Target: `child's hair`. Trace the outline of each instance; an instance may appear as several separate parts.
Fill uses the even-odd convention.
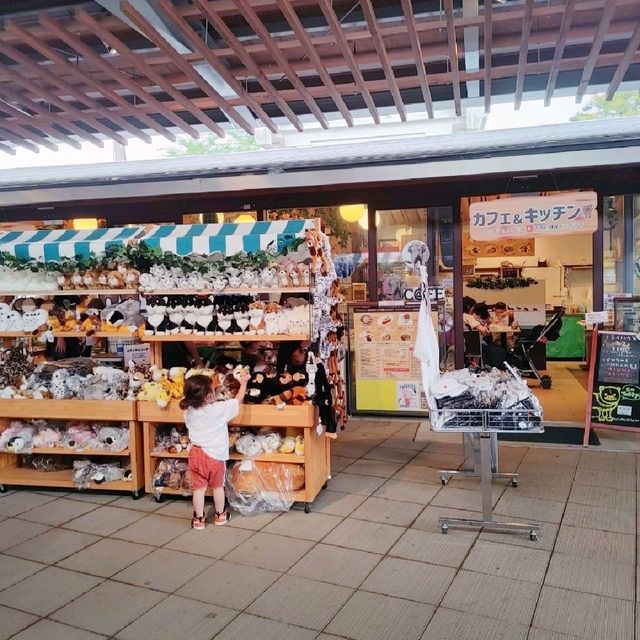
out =
[[[504,311],[507,310],[507,306],[506,303],[502,302],[496,302],[493,306],[494,310]]]
[[[197,409],[203,406],[207,401],[208,397],[213,391],[211,378],[205,375],[193,375],[185,380],[184,396],[180,402],[180,409],[185,410],[190,408]]]

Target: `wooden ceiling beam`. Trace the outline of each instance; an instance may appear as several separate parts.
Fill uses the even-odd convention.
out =
[[[174,5],[168,0],[161,0],[160,5],[163,10],[179,27],[193,49],[199,53],[203,58],[215,71],[245,103],[272,133],[277,133],[278,129],[274,122],[263,109],[260,104],[256,102],[224,64],[211,50],[193,29],[189,23],[176,11]]]
[[[146,36],[157,47],[164,52],[185,75],[191,81],[207,95],[211,97],[224,112],[226,117],[235,121],[249,136],[254,134],[253,126],[243,118],[229,102],[197,73],[189,63],[184,60],[142,14],[141,14],[128,2],[121,2],[121,9],[124,13]],[[219,137],[224,137],[225,133],[221,126],[217,125],[212,129]]]
[[[84,112],[72,105],[67,101],[41,86],[25,78],[20,74],[5,66],[0,69],[0,73],[33,95],[55,105],[64,112],[68,113],[81,122],[85,122],[95,130],[122,144],[127,144],[127,139],[97,120],[93,114]],[[59,89],[63,95],[72,95],[84,104],[94,102],[70,85],[50,74],[46,73],[40,75],[40,79],[48,82]],[[0,52],[19,63],[27,67],[33,66],[36,74],[41,67],[24,56],[21,60],[22,54],[9,45],[0,42]],[[90,132],[84,130],[80,127],[76,127],[76,132],[92,142],[96,139]],[[89,108],[95,108],[92,104]],[[83,131],[83,135],[78,132]]]
[[[334,83],[322,60],[305,29],[300,19],[291,4],[290,0],[278,0],[278,6],[287,22],[303,48],[310,62],[325,86],[337,108],[348,126],[353,127],[353,118],[342,96],[336,88]]]
[[[278,107],[286,118],[291,122],[295,129],[301,132],[303,129],[301,122],[285,100],[280,97],[279,92],[268,78],[261,70],[258,65],[229,28],[221,17],[203,0],[195,0],[207,20],[209,20],[217,32],[247,69],[248,73],[252,74]]]
[[[118,54],[132,66],[137,69],[139,73],[153,83],[179,103],[186,111],[191,113],[200,123],[212,130],[219,125],[187,98],[139,55],[135,53],[117,37],[82,9],[78,8],[76,12],[76,18],[83,24],[92,29],[94,33],[110,46],[117,50]]]
[[[491,87],[492,77],[492,49],[493,43],[492,20],[492,0],[484,1],[484,29],[483,33],[484,51],[484,105],[485,113],[490,113],[491,107],[492,91]]]
[[[461,115],[461,97],[460,82],[459,59],[454,17],[453,0],[444,0],[444,4],[446,21],[451,79],[453,89],[455,113],[459,116]]]
[[[70,138],[56,127],[58,115],[50,112],[44,106],[38,102],[30,100],[27,96],[14,91],[5,84],[0,85],[0,98],[6,103],[11,101],[22,106],[38,116],[39,128],[44,131],[44,125],[49,129],[50,135],[78,149],[81,149],[81,144],[76,140]],[[101,148],[104,148],[104,141],[76,125],[72,122],[66,122],[63,128],[69,132]],[[8,107],[8,104],[2,107]]]
[[[158,114],[162,115],[185,133],[193,138],[199,138],[197,130],[162,105],[153,95],[146,91],[129,76],[110,64],[77,37],[70,33],[48,17],[42,16],[39,23],[46,26],[62,40],[85,59],[100,69],[117,83],[128,90],[137,98],[155,108]],[[176,137],[166,129],[151,119],[154,128],[157,132],[173,141]],[[130,103],[122,98],[125,103]],[[148,121],[148,126],[152,126]]]
[[[416,27],[416,23],[411,2],[411,0],[401,0],[402,9],[404,14],[406,27],[411,47],[412,54],[414,59],[422,93],[429,119],[434,118],[433,103],[426,68],[426,64],[423,56],[422,49]]]
[[[43,134],[42,131],[34,131],[35,125],[30,123],[30,128],[22,124],[14,118],[12,119],[5,117],[1,120],[1,127],[24,139],[31,141],[54,152],[58,152],[58,146]],[[4,108],[9,106],[0,103],[0,112],[7,113]]]
[[[606,99],[611,100],[615,94],[626,73],[635,54],[640,46],[640,21],[636,25],[623,56],[617,67],[606,93]]]
[[[36,129],[47,135],[51,138],[70,145],[77,149],[81,148],[80,143],[64,134],[46,122],[40,117],[27,115],[27,113],[17,108],[5,100],[2,96],[2,90],[0,87],[0,111],[23,127],[31,127]],[[57,147],[46,138],[43,138],[51,144],[50,150],[57,150]],[[48,146],[43,141],[43,146]],[[51,148],[55,146],[55,149]]]
[[[32,71],[40,80],[58,88],[62,95],[69,95],[88,107],[95,110],[99,113],[103,108],[97,101],[91,98],[67,82],[61,79],[44,66],[40,65],[10,45],[0,43],[0,52],[9,57],[22,66]],[[80,121],[85,120],[91,127],[122,144],[127,144],[126,138],[102,123],[95,117],[85,113],[69,104],[68,102],[51,92],[46,90],[42,86],[27,81],[22,83],[22,76],[12,71],[14,75],[20,78],[19,84],[33,93],[35,88],[44,99],[60,108],[76,115]],[[123,119],[113,114],[104,115],[118,127]],[[127,128],[137,129],[125,121]],[[9,71],[6,67],[4,73]]]
[[[28,139],[23,138],[4,126],[0,124],[0,136],[6,140],[16,145],[24,148],[35,153],[39,153],[40,150],[39,147]]]
[[[559,32],[554,54],[551,70],[549,76],[545,93],[545,106],[549,106],[554,92],[561,62],[563,58],[565,48],[569,34],[575,5],[575,0],[567,0],[566,6]]]
[[[366,105],[375,124],[380,124],[380,119],[379,113],[374,101],[351,51],[341,25],[333,9],[331,0],[318,0],[318,4],[341,52],[351,72],[354,82]]]
[[[240,13],[249,25],[255,34],[266,46],[269,54],[272,58],[280,67],[282,71],[292,85],[298,92],[301,98],[319,123],[325,130],[329,126],[325,116],[320,109],[307,90],[304,84],[293,69],[284,55],[278,47],[278,43],[269,32],[255,11],[246,0],[235,0],[235,3]]]
[[[389,85],[390,92],[401,120],[404,122],[407,120],[407,113],[396,80],[384,43],[379,31],[378,24],[374,9],[370,0],[360,0],[360,5],[371,34],[372,40],[385,76]]]
[[[608,31],[608,28],[616,8],[616,0],[606,0],[596,32],[594,37],[592,46],[584,67],[583,73],[576,92],[576,103],[580,103],[587,89],[600,52]]]
[[[111,90],[106,89],[94,75],[83,70],[68,60],[66,56],[37,39],[28,31],[12,23],[7,27],[21,34],[22,41],[48,60],[54,61],[65,69],[71,76],[75,76],[86,85],[102,95],[114,104],[119,106],[122,114],[111,113],[107,116],[124,129],[128,131],[133,135],[147,142],[151,142],[150,136],[131,123],[124,119],[124,114],[133,117],[170,140],[175,140],[175,136],[152,118],[145,114],[139,114],[135,107],[122,96]],[[55,25],[47,23],[47,29],[54,29]],[[82,96],[88,92],[81,91]],[[43,16],[44,21],[48,19]],[[56,37],[61,37],[62,33]]]
[[[525,70],[528,56],[529,44],[532,20],[534,0],[525,0],[525,10],[522,23],[522,37],[520,46],[516,79],[516,85],[514,97],[514,109],[519,110],[521,105],[524,86],[525,74]]]

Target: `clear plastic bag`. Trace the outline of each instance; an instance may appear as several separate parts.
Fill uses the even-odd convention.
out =
[[[125,479],[125,470],[121,468],[119,462],[114,462],[98,464],[87,460],[75,460],[73,463],[73,478],[74,486],[78,489],[86,489],[91,487],[92,483],[101,484]]]
[[[152,480],[153,492],[156,498],[161,497],[164,488],[168,488],[178,490],[182,495],[189,496],[192,490],[190,474],[187,461],[183,459],[165,458],[159,461],[154,472]]]
[[[71,468],[71,461],[65,460],[61,457],[57,456],[31,455],[21,457],[23,467],[33,468],[38,471],[45,472],[59,471]]]
[[[286,511],[290,509],[294,501],[294,493],[304,487],[304,466],[296,464],[244,460],[236,463],[228,470],[226,492],[230,506],[238,511],[243,515],[249,515],[272,511]]]

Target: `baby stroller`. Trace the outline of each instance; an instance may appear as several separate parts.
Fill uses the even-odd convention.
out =
[[[536,378],[543,389],[550,389],[552,385],[552,380],[550,376],[546,375],[541,376],[532,359],[531,353],[537,343],[544,343],[557,340],[560,336],[562,325],[562,318],[565,312],[562,308],[550,318],[545,325],[539,325],[529,330],[524,330],[517,339],[509,356],[509,363],[517,368],[523,376]]]

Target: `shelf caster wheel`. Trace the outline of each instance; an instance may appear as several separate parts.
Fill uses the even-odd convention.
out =
[[[550,389],[552,386],[552,381],[551,377],[547,376],[542,376],[541,381],[541,387],[544,389]]]
[[[154,498],[157,503],[161,503],[163,500],[163,496],[159,495],[161,496],[154,496]]]
[[[516,479],[512,479],[510,482],[510,483],[513,488],[517,488],[518,486],[518,480]]]
[[[9,489],[7,485],[0,485],[0,493],[6,493],[8,490]]]
[[[305,514],[309,514],[311,510],[310,504],[307,501],[304,506],[304,510]]]
[[[328,482],[326,482],[322,485],[321,489],[323,489],[323,490],[327,488],[328,484]]]
[[[441,477],[441,483],[443,486],[447,486],[449,482],[449,478]]]
[[[538,535],[539,537],[538,531],[534,530],[533,530],[529,532],[529,537],[531,541],[538,541]]]
[[[132,492],[132,499],[135,500],[139,500],[142,496],[142,495],[141,491],[137,490],[136,490]]]
[[[449,526],[445,523],[441,525],[441,528],[442,534],[448,534]]]

